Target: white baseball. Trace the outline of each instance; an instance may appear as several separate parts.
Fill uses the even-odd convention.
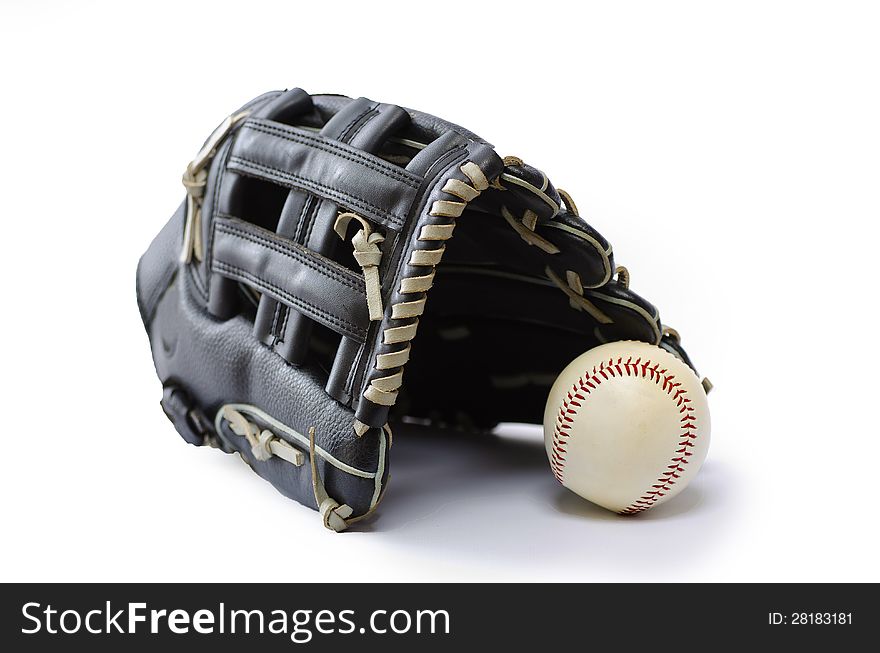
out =
[[[698,471],[706,456],[710,439],[710,418],[706,394],[698,378],[685,363],[661,347],[633,341],[621,341],[601,345],[576,358],[562,371],[550,391],[544,417],[545,446],[552,470],[558,481],[585,499],[620,514],[635,514],[665,502],[683,490]]]

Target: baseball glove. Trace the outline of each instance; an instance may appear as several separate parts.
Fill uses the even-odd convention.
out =
[[[259,96],[222,122],[183,173],[186,199],[140,260],[137,273],[138,303],[163,389],[162,407],[186,442],[235,452],[282,493],[320,511],[324,525],[338,531],[375,511],[388,479],[392,434],[389,418],[404,416],[457,427],[488,429],[501,421],[541,423],[546,395],[556,375],[576,356],[603,342],[631,339],[657,344],[690,363],[675,332],[662,327],[656,308],[629,289],[629,274],[615,265],[610,244],[580,216],[570,196],[552,185],[544,173],[514,157],[500,158],[490,144],[463,128],[430,115],[388,104],[293,89]]]

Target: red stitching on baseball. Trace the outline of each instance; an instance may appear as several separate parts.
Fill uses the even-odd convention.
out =
[[[694,447],[696,420],[693,407],[688,405],[691,401],[681,383],[672,383],[675,375],[667,375],[667,369],[660,369],[659,362],[652,366],[652,361],[639,358],[633,361],[631,357],[624,362],[620,356],[616,361],[612,358],[593,367],[592,372],[585,372],[574,384],[560,405],[552,442],[550,464],[555,477],[562,485],[567,450],[565,446],[571,434],[572,415],[576,415],[582,404],[574,401],[575,396],[580,402],[586,402],[588,395],[610,377],[623,376],[624,370],[627,376],[633,375],[651,380],[662,388],[676,405],[683,416],[680,420],[681,438],[665,472],[660,473],[651,488],[618,514],[633,515],[648,509],[667,493],[684,472],[692,453],[686,449]]]

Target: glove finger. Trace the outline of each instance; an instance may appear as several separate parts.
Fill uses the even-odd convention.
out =
[[[509,157],[503,172],[496,184],[474,203],[474,209],[490,214],[459,221],[459,228],[477,242],[482,241],[482,247],[473,249],[470,255],[474,261],[484,260],[488,254],[497,263],[509,265],[512,269],[539,276],[547,276],[548,268],[556,278],[570,279],[582,288],[594,288],[608,283],[614,272],[612,248],[604,237],[577,214],[573,206],[565,206],[559,193],[542,171]]]

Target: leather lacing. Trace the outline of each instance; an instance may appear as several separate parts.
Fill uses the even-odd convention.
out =
[[[227,116],[221,124],[213,131],[195,157],[187,166],[181,179],[187,193],[185,225],[183,239],[183,247],[180,257],[181,262],[187,264],[194,260],[203,261],[204,251],[201,234],[201,213],[208,174],[208,167],[215,155],[220,144],[249,114],[249,109]]]
[[[269,461],[274,456],[300,468],[305,462],[305,454],[267,428],[262,428],[249,418],[237,406],[226,404],[219,410],[215,422],[215,428],[219,433],[221,420],[226,422],[231,432],[245,439],[250,447],[250,452],[257,461],[264,462]],[[380,454],[380,465],[375,474],[377,484],[377,488],[368,510],[361,515],[352,518],[353,510],[348,504],[341,504],[329,495],[318,470],[315,439],[316,433],[315,426],[310,426],[308,432],[308,446],[314,498],[324,526],[337,532],[345,530],[351,524],[364,519],[375,512],[384,495],[385,487],[380,481],[383,473],[382,454]],[[391,428],[387,425],[382,429],[390,448],[392,436]],[[302,439],[301,435],[295,433],[295,437]],[[287,432],[291,432],[290,428],[286,427]]]
[[[377,232],[372,232],[370,225],[363,217],[351,212],[343,212],[337,218],[334,225],[334,229],[341,239],[345,239],[348,227],[352,220],[359,222],[361,227],[351,239],[354,251],[354,258],[363,271],[364,277],[369,317],[371,321],[381,320],[384,312],[382,305],[379,270],[382,254],[378,244],[384,241],[384,236]]]
[[[419,241],[438,245],[430,249],[413,249],[408,262],[410,266],[424,269],[425,273],[402,278],[398,292],[403,295],[423,295],[417,298],[392,304],[391,319],[412,319],[408,324],[385,328],[382,335],[383,345],[402,345],[391,352],[376,355],[375,369],[381,371],[396,369],[398,371],[373,379],[363,393],[364,398],[377,405],[394,406],[402,383],[403,367],[408,360],[412,341],[416,334],[420,317],[424,311],[426,299],[425,294],[432,287],[436,268],[445,252],[445,241],[451,237],[455,227],[454,221],[447,224],[433,224],[423,225],[418,237]],[[457,200],[435,200],[428,215],[434,217],[459,218],[467,205],[489,187],[489,182],[479,165],[467,161],[458,168],[469,182],[450,177],[441,190]],[[354,429],[359,437],[371,428],[359,420],[355,420]]]

